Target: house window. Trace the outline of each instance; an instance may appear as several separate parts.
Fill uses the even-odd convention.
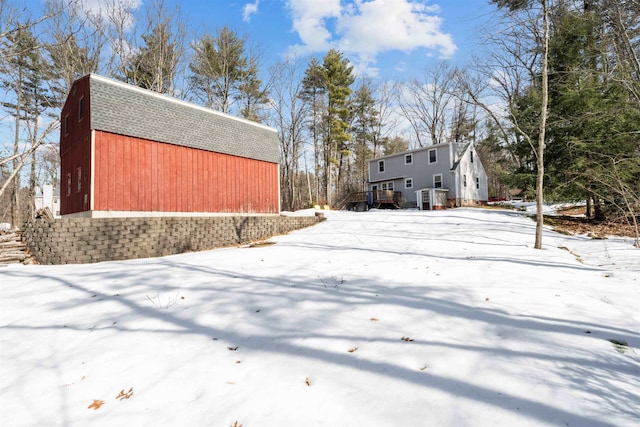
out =
[[[414,163],[413,162],[413,155],[411,154],[406,154],[405,157],[405,163],[406,165]]]
[[[385,172],[385,165],[384,160],[379,160],[378,163],[378,170],[380,173]]]
[[[473,151],[470,151],[470,162],[473,163],[474,161],[474,155]]]
[[[479,178],[474,179],[476,180],[476,188],[479,189],[480,187]]]
[[[81,167],[79,167],[76,169],[77,179],[77,190],[76,190],[78,193],[81,192],[82,188],[82,172]]]
[[[64,132],[65,136],[69,134],[69,128],[70,130],[69,121],[69,115],[67,115],[65,116],[64,125]]]
[[[78,115],[79,121],[83,119],[84,115],[84,110],[85,102],[84,97],[81,97],[79,101],[79,111]]]
[[[382,190],[387,190],[387,183],[382,183],[382,184],[381,186]]]
[[[409,189],[413,188],[413,182],[412,178],[406,178],[405,181],[405,189]]]
[[[437,150],[435,149],[430,149],[428,152],[429,159],[429,163],[436,163],[437,161]]]
[[[389,182],[387,187],[389,187],[386,189],[393,191],[394,189],[394,184],[393,182]]]
[[[72,177],[71,173],[67,173],[67,196],[70,196],[72,191]]]
[[[433,187],[436,188],[442,188],[442,174],[435,174],[437,175],[433,175]]]
[[[467,187],[467,179],[466,175],[463,175],[463,186],[466,187]]]

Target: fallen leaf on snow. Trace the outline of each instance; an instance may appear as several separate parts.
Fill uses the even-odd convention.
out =
[[[92,409],[96,410],[100,408],[105,402],[102,400],[94,399],[92,403],[88,406],[88,409]]]
[[[129,399],[133,394],[133,387],[132,387],[125,393],[123,388],[116,397],[116,399],[121,400],[125,399]]]

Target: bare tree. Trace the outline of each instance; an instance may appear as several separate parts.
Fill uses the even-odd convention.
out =
[[[136,0],[105,0],[99,13],[104,18],[106,36],[111,54],[107,60],[106,67],[108,75],[117,79],[124,80],[127,69],[127,65],[130,61],[137,47],[137,38],[134,14],[138,6]]]
[[[103,18],[83,9],[80,4],[75,1],[65,0],[47,0],[46,9],[52,17],[47,23],[46,35],[47,39],[45,46],[51,62],[53,84],[57,102],[60,106],[66,98],[73,82],[79,77],[86,74],[96,72],[100,69],[101,55],[106,42],[103,25]]]
[[[542,249],[543,208],[544,198],[544,156],[548,111],[549,92],[548,87],[550,23],[550,0],[490,0],[506,10],[504,22],[506,28],[489,39],[496,47],[488,57],[489,61],[484,61],[477,67],[480,71],[474,79],[463,73],[458,73],[457,80],[460,90],[468,96],[470,100],[483,109],[500,131],[507,147],[515,160],[521,162],[525,160],[519,153],[520,142],[525,142],[535,157],[536,181],[535,185],[537,210],[535,240],[535,248]],[[533,91],[540,94],[535,117],[526,123],[522,123],[519,104],[525,96],[530,96]],[[491,102],[492,96],[500,100],[506,110],[506,118]]]
[[[446,138],[446,132],[453,100],[452,94],[455,81],[455,69],[445,62],[440,62],[435,68],[426,69],[422,80],[415,79],[404,86],[398,91],[399,98],[398,105],[404,117],[412,127],[418,146],[422,147],[426,145],[444,143]],[[424,136],[429,136],[428,142]]]
[[[397,129],[398,123],[398,118],[396,114],[395,102],[396,100],[394,84],[390,82],[384,82],[377,86],[375,93],[375,103],[374,107],[378,118],[377,122],[373,123],[372,134],[372,153],[373,157],[377,157],[381,155],[382,149],[385,143]]]
[[[273,114],[274,125],[279,129],[280,149],[282,157],[281,168],[282,208],[294,210],[300,208],[302,204],[301,195],[299,189],[299,161],[303,153],[303,137],[308,106],[303,100],[301,96],[303,89],[301,64],[297,59],[291,58],[273,65],[270,70],[271,78],[271,94],[270,101]]]
[[[171,10],[167,10],[164,0],[155,0],[147,11],[146,18],[146,29],[141,36],[142,42],[127,61],[124,76],[127,81],[135,85],[161,93],[175,95],[175,82],[180,69],[182,59],[184,55],[186,31],[185,24],[178,6]]]
[[[613,65],[617,70],[618,78],[622,80],[630,94],[634,97],[636,103],[640,104],[640,1],[636,0],[623,1],[615,0],[603,0],[603,19],[610,31],[614,51],[612,53]]]
[[[549,80],[548,76],[549,70],[550,14],[550,0],[491,0],[500,7],[506,8],[512,13],[522,10],[532,10],[538,5],[539,18],[532,22],[542,27],[540,31],[534,31],[534,36],[538,36],[538,45],[540,52],[539,72],[540,78],[540,110],[538,119],[537,140],[534,142],[530,134],[520,132],[528,140],[534,149],[537,167],[536,188],[536,201],[537,211],[536,218],[535,249],[542,249],[542,243],[544,191],[544,158],[549,96]]]

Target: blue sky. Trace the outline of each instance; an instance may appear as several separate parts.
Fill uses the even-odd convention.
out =
[[[288,53],[295,53],[304,57],[311,55],[322,57],[329,48],[338,48],[354,63],[359,73],[385,78],[400,79],[413,76],[430,64],[442,58],[450,59],[457,63],[463,63],[471,53],[479,49],[479,41],[476,36],[477,30],[492,14],[495,9],[487,0],[262,0],[194,0],[190,1],[176,1],[195,27],[211,31],[226,24],[238,32],[247,35],[251,43],[258,44],[271,57],[283,56]]]
[[[480,49],[477,31],[493,14],[495,8],[487,0],[165,0],[165,5],[171,10],[177,5],[188,20],[190,31],[207,31],[213,34],[218,27],[228,26],[239,34],[247,36],[249,43],[260,48],[269,62],[293,53],[305,59],[313,55],[322,58],[330,48],[340,49],[352,62],[358,75],[386,79],[403,80],[415,77],[429,65],[445,58],[459,64],[465,62],[471,53]],[[138,5],[137,21],[143,19],[144,7],[153,0],[120,0]],[[83,0],[88,7],[96,7],[107,0]]]

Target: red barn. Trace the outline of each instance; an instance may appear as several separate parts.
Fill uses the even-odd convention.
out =
[[[61,215],[68,217],[117,217],[128,216],[234,214],[279,214],[279,147],[276,129],[234,117],[157,93],[90,73],[74,83],[62,110],[60,137],[61,167]]]

